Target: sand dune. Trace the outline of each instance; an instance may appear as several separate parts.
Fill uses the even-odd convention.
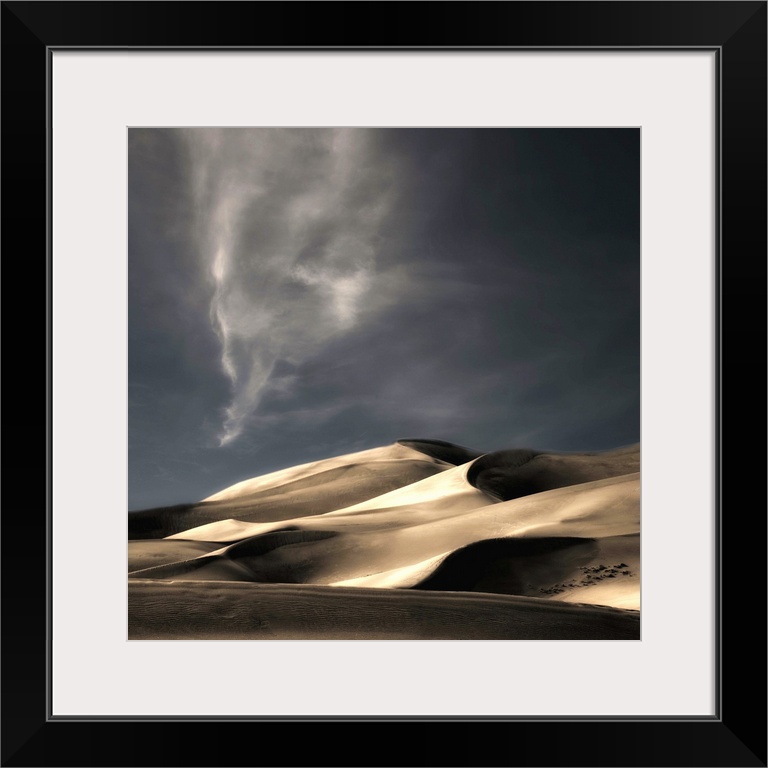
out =
[[[146,539],[145,540],[128,541],[128,562],[129,572],[194,558],[220,548],[218,544],[210,542],[179,540],[178,541]]]
[[[129,515],[129,539],[164,538],[172,534],[207,523],[224,519],[239,519],[248,521],[277,520],[320,514],[375,497],[443,471],[453,466],[401,444],[394,445],[311,463],[240,482],[197,503],[134,512]]]
[[[184,639],[254,639],[397,640],[401,639],[508,640],[592,639],[629,640],[639,637],[639,616],[638,612],[549,602],[529,598],[501,595],[330,587],[258,584],[235,582],[165,582],[138,580],[129,584],[130,638],[137,640]]]
[[[468,463],[445,471],[436,476],[432,476],[362,502],[327,513],[327,516],[349,515],[365,511],[388,509],[394,509],[401,507],[432,509],[439,507],[441,517],[456,512],[469,510],[494,503],[496,499],[470,485],[467,479],[467,471],[472,464]]]
[[[639,444],[603,453],[561,454],[544,453],[526,450],[513,450],[490,453],[473,462],[468,473],[468,481],[477,488],[501,500],[507,500],[548,490],[638,472],[640,468],[640,455]]]
[[[640,582],[639,446],[597,454],[556,454],[522,450],[481,454],[445,442],[412,440],[373,450],[304,465],[239,483],[170,520],[157,518],[154,525],[171,531],[163,538],[131,542],[129,565],[131,590],[138,590],[144,618],[156,615],[145,605],[200,589],[206,595],[219,588],[238,604],[246,593],[226,591],[248,585],[262,590],[246,594],[271,595],[278,585],[317,596],[318,606],[328,606],[328,589],[351,595],[385,592],[464,595],[455,605],[467,609],[479,596],[534,601],[536,618],[549,606],[579,605],[576,615],[586,616],[586,604],[631,612],[637,637]],[[319,618],[315,634],[305,628],[296,637],[325,637],[329,630]],[[197,511],[210,504],[216,519],[198,524]],[[428,631],[414,626],[391,629],[395,634]],[[344,630],[374,636],[353,621]],[[287,619],[276,632],[282,637],[296,621]],[[133,630],[131,636],[148,636],[149,629]],[[183,620],[178,631],[194,632]],[[449,462],[468,459],[457,467]],[[193,524],[175,532],[185,522]]]
[[[204,501],[219,501],[245,498],[253,494],[267,489],[272,490],[290,483],[312,477],[334,469],[385,462],[423,462],[428,454],[413,448],[400,441],[390,445],[322,460],[288,468],[254,478],[247,479],[207,497]],[[449,462],[430,456],[436,465],[445,467]]]

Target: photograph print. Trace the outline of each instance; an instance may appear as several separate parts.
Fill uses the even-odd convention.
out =
[[[131,640],[640,640],[640,129],[628,128],[137,127],[128,129],[128,632]]]

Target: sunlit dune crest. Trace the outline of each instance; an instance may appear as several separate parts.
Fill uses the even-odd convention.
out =
[[[292,467],[243,481],[168,516],[153,510],[128,517],[137,532],[129,545],[130,623],[132,638],[311,639],[315,638],[434,639],[447,637],[440,613],[444,609],[457,613],[453,639],[530,639],[639,639],[640,579],[640,445],[603,452],[561,454],[520,449],[482,453],[441,441],[407,440],[390,445]],[[237,618],[236,626],[200,628],[207,610],[214,625],[221,610]],[[178,610],[178,605],[193,600],[199,596],[193,612]],[[501,611],[497,625],[488,624],[491,610]],[[296,611],[309,610],[312,615],[299,622]],[[160,607],[166,601],[177,606],[164,614]],[[416,621],[411,614],[416,606],[425,613]],[[146,536],[148,525],[165,535]],[[367,613],[381,609],[379,623]]]
[[[204,524],[227,519],[234,519],[249,522],[267,522],[328,513],[370,499],[444,471],[453,465],[399,444],[383,447],[309,463],[239,482],[200,502],[140,511],[129,515],[129,537],[133,539],[160,539]]]
[[[280,470],[264,475],[244,480],[226,488],[208,497],[202,501],[217,501],[233,499],[267,489],[275,489],[289,482],[309,477],[328,470],[344,466],[381,461],[425,461],[426,455],[400,443],[396,443],[391,445],[316,461]],[[431,459],[437,468],[446,468],[451,465],[436,459]]]

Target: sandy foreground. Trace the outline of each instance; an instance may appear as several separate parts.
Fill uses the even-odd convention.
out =
[[[297,466],[241,482],[198,503],[129,514],[129,639],[562,639],[640,639],[640,445],[600,453],[556,454],[514,449],[484,454],[439,441],[405,440],[392,445]]]

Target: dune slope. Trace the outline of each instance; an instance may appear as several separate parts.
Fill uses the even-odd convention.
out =
[[[163,538],[187,529],[223,519],[240,519],[248,521],[272,521],[320,514],[380,495],[443,471],[452,465],[400,444],[385,447],[311,463],[240,482],[197,503],[140,511],[129,514],[129,539]]]
[[[265,639],[270,640],[313,639],[393,640],[404,639],[504,640],[595,639],[630,640],[639,637],[639,616],[636,612],[560,603],[502,595],[472,595],[450,592],[428,593],[407,591],[224,582],[162,582],[131,581],[129,592],[130,629],[129,638],[135,640],[182,639]]]

